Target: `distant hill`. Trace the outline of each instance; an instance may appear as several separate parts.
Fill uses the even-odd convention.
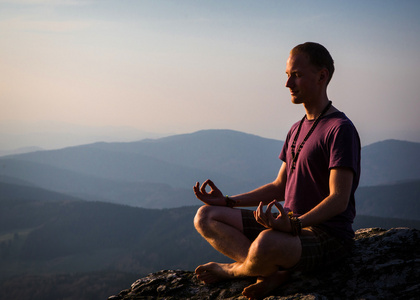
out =
[[[99,202],[73,201],[63,196],[62,200],[56,198],[24,200],[16,198],[12,200],[0,197],[0,262],[2,266],[0,273],[0,279],[24,273],[77,272],[88,272],[102,270],[108,270],[140,273],[144,274],[164,268],[181,268],[191,270],[198,264],[211,259],[225,259],[213,249],[198,235],[193,226],[193,218],[198,206],[158,210],[153,210]],[[393,218],[381,218],[357,216],[355,224],[356,229],[371,222],[369,226],[382,226],[388,228],[398,226],[419,226],[420,222]],[[57,193],[50,196],[56,197]]]
[[[205,130],[189,134],[177,135],[153,140],[149,139],[130,143],[97,143],[55,150],[43,151],[0,157],[0,182],[4,178],[14,178],[17,182],[24,181],[30,185],[87,200],[100,201],[150,208],[167,208],[198,204],[192,193],[192,187],[196,182],[211,178],[225,194],[235,194],[250,190],[275,179],[281,163],[278,157],[284,142],[230,130]],[[360,186],[392,184],[403,181],[420,179],[420,143],[389,140],[362,147],[362,172]]]
[[[258,186],[274,179],[281,164],[277,157],[282,145],[281,142],[232,131],[216,130],[198,132],[193,134],[176,136],[154,140],[146,140],[130,143],[99,143],[57,150],[37,152],[10,156],[0,158],[0,176],[15,178],[43,188],[79,197],[88,200],[97,200],[152,208],[177,207],[196,203],[191,189],[195,182],[211,178],[223,189],[230,194],[242,192],[250,188]]]
[[[271,139],[263,138],[253,135],[230,130],[204,130],[189,134],[178,135],[155,140],[146,140],[138,142],[123,144],[103,144],[94,145],[104,149],[122,152],[143,154],[161,160],[174,163],[185,166],[191,166],[208,172],[221,173],[233,178],[251,182],[256,180],[259,182],[264,183],[276,176],[281,163],[278,159],[279,154],[283,145],[283,142]]]
[[[420,229],[420,220],[409,219],[393,218],[375,217],[364,215],[358,215],[355,219],[353,225],[354,230],[365,228],[376,228],[376,227],[388,229],[393,228],[404,227]]]
[[[0,182],[7,183],[16,184],[33,188],[37,187],[43,190],[48,190],[78,198],[91,201],[101,201],[143,207],[153,208],[176,207],[197,204],[191,189],[174,188],[170,185],[165,183],[154,183],[138,181],[127,181],[107,179],[73,171],[58,168],[46,164],[12,159],[5,159],[2,162],[5,167],[7,175],[0,175]],[[22,192],[27,191],[25,188]],[[3,193],[7,193],[6,189]]]
[[[128,143],[99,143],[48,151],[11,156],[8,158],[39,163],[62,169],[108,179],[126,181],[164,182],[176,187],[191,188],[195,181],[210,178],[236,186],[236,182],[245,182],[249,184],[259,185],[274,179],[280,166],[278,157],[283,142],[229,130],[208,130],[189,134],[179,135],[153,140],[146,140]]]
[[[215,251],[193,229],[193,218],[197,207],[189,207],[166,210],[152,210],[99,202],[74,201],[10,200],[0,198],[0,265],[0,280],[25,273],[35,274],[87,272],[107,270],[146,274],[157,269],[187,267],[191,269],[193,265],[199,264],[202,259],[209,259],[215,255]],[[221,258],[217,252],[216,257]]]
[[[394,140],[387,140],[363,147],[362,152],[362,171],[360,184],[363,186],[368,186],[395,183],[410,180],[420,179],[420,143]]]
[[[72,201],[63,196],[63,200],[55,199],[10,200],[0,197],[0,263],[2,267],[0,271],[0,279],[24,273],[85,272],[108,270],[139,273],[143,274],[165,268],[175,269],[179,268],[191,270],[198,264],[208,260],[227,260],[206,243],[193,228],[193,218],[198,206],[158,210],[153,210],[99,202]],[[355,228],[357,229],[367,224],[371,226],[382,226],[386,228],[401,226],[419,227],[420,221],[391,218],[382,218],[358,216],[355,221]],[[50,196],[57,197],[56,193]]]
[[[420,180],[416,180],[397,184],[366,187],[360,187],[356,193],[356,202],[357,212],[364,215],[393,218],[410,219],[415,219],[420,220]]]
[[[40,201],[44,202],[61,201],[65,200],[70,201],[81,201],[81,199],[64,194],[59,193],[51,191],[36,187],[2,182],[0,180],[0,200],[9,201],[13,204],[15,200],[16,201],[35,202]]]
[[[38,151],[43,151],[44,149],[40,147],[23,147],[21,148],[20,148],[12,150],[0,150],[0,156],[4,156],[8,155],[17,154],[28,153]],[[0,135],[1,137],[1,132]]]

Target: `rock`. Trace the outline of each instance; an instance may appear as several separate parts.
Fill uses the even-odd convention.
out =
[[[408,299],[417,299],[420,294],[420,258],[419,251],[420,247],[419,230],[406,228],[396,228],[388,230],[376,228],[357,230],[353,256],[347,259],[342,263],[315,273],[295,273],[287,283],[273,292],[271,296],[264,298],[265,300],[290,299]],[[134,282],[130,289],[122,291],[117,295],[109,297],[108,300],[161,299],[172,300],[179,299],[247,299],[240,294],[245,287],[256,281],[252,278],[228,281],[210,285],[206,285],[197,280],[193,272],[178,270],[166,270],[151,274]]]

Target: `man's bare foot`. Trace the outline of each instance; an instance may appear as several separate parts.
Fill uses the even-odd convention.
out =
[[[267,295],[289,279],[289,272],[285,271],[279,271],[268,277],[258,277],[257,282],[249,286],[244,289],[242,294],[249,299],[252,300],[260,299]]]
[[[234,264],[225,264],[213,262],[208,263],[203,265],[198,266],[195,271],[199,280],[200,280],[207,284],[214,283],[220,281],[234,278],[232,271]]]

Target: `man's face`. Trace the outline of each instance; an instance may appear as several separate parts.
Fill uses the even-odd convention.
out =
[[[285,86],[290,89],[292,103],[298,104],[305,103],[310,103],[313,98],[318,96],[320,87],[319,83],[319,73],[315,67],[311,64],[310,64],[308,56],[304,54],[299,53],[297,54],[291,54],[287,60],[286,71],[288,78]]]

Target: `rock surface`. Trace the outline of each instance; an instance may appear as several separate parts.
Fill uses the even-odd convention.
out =
[[[273,292],[271,296],[264,298],[265,300],[284,299],[418,299],[420,292],[420,230],[405,228],[396,228],[388,230],[375,228],[357,230],[354,254],[351,258],[346,259],[343,263],[317,273],[294,274],[289,282]],[[239,280],[235,280],[209,285],[205,285],[197,280],[193,272],[177,270],[167,270],[152,274],[133,283],[130,289],[122,291],[117,295],[107,298],[111,300],[159,299],[171,300],[176,299],[247,299],[241,295],[243,288],[255,282],[252,278]]]

